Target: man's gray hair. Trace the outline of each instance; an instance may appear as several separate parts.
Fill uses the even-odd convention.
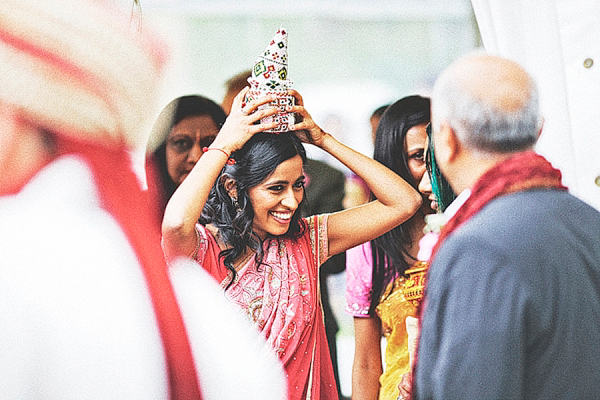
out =
[[[484,100],[476,98],[459,80],[444,77],[436,82],[432,97],[432,116],[437,125],[443,121],[449,124],[456,133],[460,141],[470,148],[487,153],[507,153],[525,150],[531,147],[536,143],[541,125],[538,90],[534,81],[530,78],[527,92],[528,98],[519,109],[509,111],[497,108]]]

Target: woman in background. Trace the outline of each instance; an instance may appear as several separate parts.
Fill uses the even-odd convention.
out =
[[[405,271],[417,261],[418,243],[423,235],[424,216],[433,213],[430,201],[425,197],[422,205],[412,217],[395,228],[371,241],[347,251],[347,312],[354,316],[355,338],[355,352],[352,376],[352,400],[369,399],[395,399],[398,394],[398,385],[403,374],[410,370],[405,318],[416,313],[416,306],[404,298]],[[374,159],[382,163],[416,188],[426,171],[425,158],[425,147],[427,139],[426,127],[430,120],[430,100],[420,96],[408,96],[397,101],[388,107],[382,116],[376,132]],[[381,337],[383,333],[387,340],[385,355],[386,368],[384,374],[381,355]]]
[[[431,202],[431,208],[436,211],[436,214],[430,214],[425,217],[426,225],[424,231],[425,235],[419,242],[418,260],[422,262],[426,267],[438,238],[441,230],[447,219],[452,216],[444,214],[449,205],[453,202],[456,197],[449,183],[438,168],[434,152],[434,148],[432,139],[431,124],[427,124],[427,140],[425,148],[425,157],[427,172],[423,176],[418,186],[418,190]],[[401,376],[401,380],[398,387],[400,394],[397,399],[410,399],[412,383],[412,364],[413,360],[411,360],[411,370]],[[416,348],[419,333],[418,320],[417,318],[406,317],[411,322],[407,322],[408,338],[409,347]],[[425,281],[420,281],[420,286],[424,289]]]
[[[226,116],[222,108],[215,102],[205,97],[197,95],[187,95],[172,100],[160,113],[154,125],[147,144],[146,159],[147,182],[149,189],[156,190],[161,200],[161,215],[168,201],[175,190],[187,176],[203,153],[203,149],[209,146],[214,140],[225,121]]]

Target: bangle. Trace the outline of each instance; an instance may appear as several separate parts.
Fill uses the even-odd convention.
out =
[[[220,148],[214,147],[205,147],[202,149],[204,153],[210,150],[217,150],[223,153],[228,159],[230,158],[230,154],[229,154],[224,150]]]
[[[231,156],[224,150],[220,148],[214,147],[203,147],[203,153],[205,153],[210,150],[217,150],[221,152],[226,155],[227,159],[226,164],[230,165],[234,165],[235,163],[235,159],[231,158]]]

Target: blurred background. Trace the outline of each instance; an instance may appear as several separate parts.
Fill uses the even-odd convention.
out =
[[[371,156],[369,117],[374,108],[409,94],[426,92],[439,72],[458,56],[478,47],[481,43],[470,2],[466,0],[370,0],[270,1],[256,0],[140,0],[143,21],[159,26],[171,41],[171,62],[160,107],[179,95],[197,93],[220,102],[224,94],[224,82],[237,73],[250,68],[280,26],[288,28],[289,77],[302,95],[309,110],[317,122],[328,128],[345,143]]]
[[[306,107],[319,125],[348,145],[367,155],[372,156],[370,115],[376,108],[410,94],[427,94],[438,73],[457,57],[482,45],[470,0],[321,0],[317,1],[299,0],[290,1],[236,0],[140,0],[140,6],[133,9],[142,15],[142,24],[157,26],[169,43],[171,50],[170,62],[159,104],[160,109],[174,98],[186,94],[202,94],[220,103],[225,93],[224,83],[230,77],[251,67],[280,26],[288,29],[289,78],[304,98]],[[351,369],[354,346],[352,318],[344,312],[345,277],[343,273],[330,277],[328,282],[335,314],[341,328],[338,337],[339,366],[342,392],[349,397],[351,390]],[[308,148],[309,155],[341,167],[316,148]]]

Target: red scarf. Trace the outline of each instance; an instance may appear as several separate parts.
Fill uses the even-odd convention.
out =
[[[568,190],[561,182],[561,172],[553,167],[544,157],[532,151],[525,151],[517,154],[495,165],[483,174],[477,181],[471,190],[471,195],[446,224],[442,230],[429,260],[430,267],[438,250],[445,240],[449,236],[458,228],[479,212],[482,208],[494,199],[503,195],[534,189],[543,188],[563,190]],[[420,303],[419,318],[419,325],[421,325],[422,318],[426,304],[425,300]],[[414,365],[419,361],[416,350]],[[414,374],[411,387],[415,387]]]
[[[561,172],[553,167],[544,157],[532,151],[526,151],[509,158],[497,164],[483,174],[473,186],[470,196],[453,217],[446,223],[434,248],[429,263],[431,264],[440,246],[451,233],[477,213],[487,204],[494,199],[502,195],[539,188],[568,190],[561,182]]]
[[[91,168],[103,207],[115,218],[126,235],[141,265],[151,297],[165,352],[170,400],[202,399],[194,361],[183,320],[168,274],[167,267],[161,247],[160,226],[158,206],[153,193],[143,192],[136,177],[131,168],[131,161],[124,146],[107,147],[99,145],[80,142],[70,139],[59,138],[59,149],[62,154],[73,154],[82,156]]]

